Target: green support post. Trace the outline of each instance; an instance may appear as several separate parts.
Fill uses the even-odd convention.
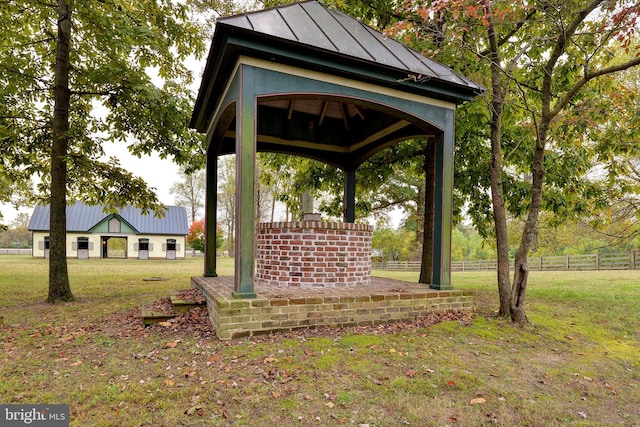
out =
[[[217,155],[211,150],[207,150],[206,181],[205,214],[205,231],[206,235],[205,242],[205,256],[204,277],[217,277],[216,267],[217,269],[217,256],[216,252],[217,248]]]
[[[434,229],[433,278],[430,288],[441,290],[452,289],[450,274],[451,268],[451,239],[453,176],[453,131],[452,126],[436,137],[436,167]]]
[[[236,254],[233,298],[256,298],[253,286],[254,268],[255,202],[254,196],[255,174],[256,138],[255,70],[252,66],[242,65],[239,70],[240,76],[240,84],[238,102],[238,107],[236,111]]]

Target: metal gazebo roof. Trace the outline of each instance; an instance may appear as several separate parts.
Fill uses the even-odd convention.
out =
[[[264,58],[271,61],[296,65],[312,63],[315,70],[333,72],[411,92],[459,103],[470,100],[484,90],[481,86],[455,72],[449,68],[386,36],[355,19],[335,9],[327,8],[314,0],[218,19],[214,37],[190,125],[202,132],[206,131],[207,121],[217,100],[216,93],[221,93],[228,73],[240,55],[247,54]]]

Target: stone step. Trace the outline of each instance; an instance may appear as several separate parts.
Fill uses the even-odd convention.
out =
[[[174,295],[170,295],[170,299],[173,307],[174,312],[177,314],[185,313],[186,312],[193,307],[197,307],[201,306],[206,307],[206,302],[200,303],[190,300],[183,300]]]
[[[142,313],[143,325],[147,326],[158,323],[167,321],[177,316],[176,315],[175,312],[171,313],[167,313],[149,310],[146,306],[142,306]]]
[[[206,303],[199,303],[195,301],[179,299],[176,295],[170,295],[169,297],[172,307],[172,313],[161,312],[147,307],[154,301],[147,301],[142,307],[142,317],[144,325],[147,326],[161,322],[167,321],[177,316],[178,315],[186,312],[193,307],[206,306]]]

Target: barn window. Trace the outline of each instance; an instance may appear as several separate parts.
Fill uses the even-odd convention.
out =
[[[138,248],[138,250],[144,251],[148,251],[149,249],[149,239],[144,238],[140,238],[142,239],[139,239]]]
[[[89,241],[88,237],[78,237],[77,244],[77,249],[80,250],[89,250]]]
[[[109,232],[112,233],[120,233],[121,231],[121,224],[120,220],[114,217],[115,218],[110,219],[108,224]]]
[[[46,250],[50,249],[50,236],[45,236],[44,239],[44,249]]]
[[[167,239],[166,246],[166,250],[171,251],[173,251],[177,250],[176,247],[176,239]]]

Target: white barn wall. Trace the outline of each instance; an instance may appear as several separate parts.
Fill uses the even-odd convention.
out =
[[[44,237],[49,235],[49,232],[41,232],[34,231],[32,234],[32,256],[35,258],[44,258]]]
[[[181,235],[149,235],[141,234],[139,235],[128,235],[128,245],[127,252],[129,258],[138,258],[138,252],[135,248],[135,244],[137,244],[140,239],[149,239],[149,244],[152,245],[153,249],[149,251],[149,259],[166,259],[166,252],[162,250],[163,244],[165,244],[168,239],[175,239],[179,248],[176,252],[176,259],[185,259],[186,237]]]
[[[135,246],[141,238],[147,238],[154,249],[149,251],[149,259],[166,259],[166,251],[161,250],[168,239],[175,239],[179,248],[176,252],[176,259],[184,259],[186,254],[186,237],[182,235],[152,235],[118,234],[106,233],[100,234],[68,232],[66,244],[67,258],[77,258],[77,250],[73,250],[74,242],[77,242],[78,237],[87,237],[89,240],[89,259],[101,258],[102,244],[101,236],[110,236],[114,237],[127,238],[127,257],[130,259],[138,259],[138,251],[135,250]],[[33,231],[33,247],[32,254],[34,258],[44,258],[44,243],[45,237],[50,235],[50,232]]]

